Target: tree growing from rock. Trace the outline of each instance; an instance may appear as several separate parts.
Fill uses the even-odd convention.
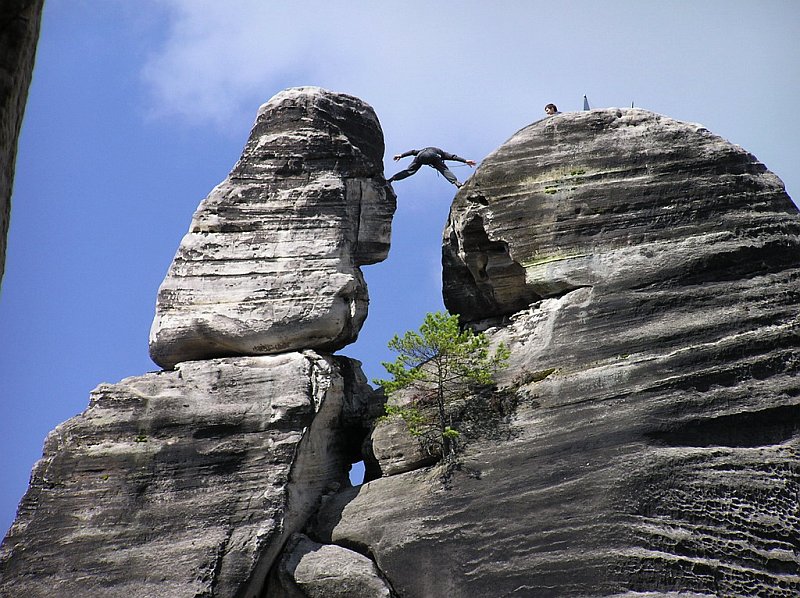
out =
[[[395,335],[388,343],[388,347],[399,355],[394,362],[381,362],[393,379],[376,379],[375,383],[381,385],[388,397],[405,390],[410,396],[410,404],[403,406],[387,405],[387,414],[402,416],[410,432],[416,436],[425,436],[440,446],[444,460],[453,460],[456,455],[460,433],[457,425],[465,398],[479,388],[492,386],[497,369],[505,366],[509,355],[508,349],[502,344],[492,351],[485,335],[459,326],[458,317],[445,312],[427,313],[419,331],[408,331],[402,336]]]

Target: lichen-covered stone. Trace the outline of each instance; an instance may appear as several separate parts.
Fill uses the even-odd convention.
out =
[[[445,239],[445,300],[467,322],[479,322],[493,341],[506,343],[511,351],[509,366],[498,378],[501,389],[515,394],[517,405],[508,440],[471,441],[457,469],[424,468],[375,480],[327,499],[308,533],[315,541],[359,547],[371,556],[398,594],[407,598],[493,596],[659,596],[792,597],[800,595],[800,456],[800,217],[777,178],[749,154],[700,128],[635,109],[560,115],[529,126],[488,158],[455,200]]]
[[[48,437],[43,457],[34,469],[31,484],[0,553],[0,596],[13,596],[193,597],[200,596],[259,598],[269,570],[286,540],[303,526],[324,493],[348,484],[347,471],[353,457],[345,425],[366,407],[355,377],[342,371],[357,365],[308,351],[274,356],[246,357],[182,363],[176,370],[129,378],[115,385],[100,385],[93,393],[87,411],[57,427]]]
[[[150,355],[159,366],[169,368],[182,361],[238,355],[266,354],[305,349],[336,350],[355,340],[367,314],[368,290],[359,266],[384,260],[389,250],[391,221],[396,205],[394,194],[383,178],[383,136],[377,117],[369,106],[357,98],[316,88],[296,88],[281,92],[261,107],[242,156],[226,179],[200,204],[158,294],[156,313],[150,336]]]

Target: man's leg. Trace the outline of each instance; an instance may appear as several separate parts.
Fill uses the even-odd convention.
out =
[[[416,173],[420,169],[421,165],[415,159],[406,169],[402,170],[395,174],[386,181],[392,183],[390,182],[401,180],[406,178]]]
[[[439,172],[452,184],[460,188],[460,184],[456,177],[447,167],[443,162],[439,161],[441,162],[431,165]]]

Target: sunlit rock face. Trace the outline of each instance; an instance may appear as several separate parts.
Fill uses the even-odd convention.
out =
[[[264,581],[284,542],[306,522],[324,493],[348,484],[346,472],[360,441],[353,426],[369,407],[370,393],[356,362],[307,352],[270,356],[246,357],[182,363],[176,370],[128,378],[119,383],[100,385],[92,394],[88,410],[57,427],[47,438],[43,458],[35,467],[29,489],[0,553],[0,596],[95,596],[128,598],[135,596],[260,598]]]
[[[358,98],[311,87],[290,89],[278,94],[261,107],[242,155],[228,177],[201,202],[160,290],[150,337],[150,354],[156,363],[167,369],[182,361],[237,355],[267,354],[310,348],[333,352],[355,340],[367,314],[368,294],[359,266],[382,261],[388,254],[392,216],[396,207],[395,196],[383,177],[384,138],[374,110]]]
[[[709,275],[735,280],[783,266],[795,259],[796,209],[786,195],[782,182],[752,155],[701,127],[639,109],[613,109],[560,114],[524,128],[487,158],[455,199],[444,237],[444,304],[466,322],[505,317],[528,306],[531,302],[582,287],[643,288],[672,281],[672,286],[708,282]]]
[[[539,596],[800,596],[800,456],[800,217],[779,180],[750,154],[701,128],[640,110],[599,110],[553,117],[528,126],[490,156],[456,197],[445,234],[444,261],[445,303],[465,320],[483,327],[494,342],[505,342],[511,350],[510,366],[499,376],[500,389],[515,394],[516,405],[507,439],[468,439],[458,469],[424,468],[386,476],[326,500],[307,533],[314,541],[356,548],[371,556],[398,596]]]
[[[0,83],[0,283],[3,277],[17,147],[17,142],[22,122],[35,59],[37,41],[39,36],[41,18],[44,0],[5,0],[0,7]]]

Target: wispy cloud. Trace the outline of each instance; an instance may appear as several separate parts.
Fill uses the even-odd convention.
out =
[[[302,3],[265,0],[156,0],[169,16],[164,39],[143,67],[143,78],[152,99],[151,113],[190,124],[210,122],[222,129],[251,120],[258,105],[286,86],[317,85],[359,96],[375,107],[386,133],[388,153],[430,143],[477,158],[488,153],[521,127],[541,117],[544,104],[553,101],[565,110],[581,110],[584,92],[596,107],[637,105],[681,119],[699,122],[767,159],[761,148],[774,146],[774,138],[799,130],[794,105],[799,79],[783,65],[797,55],[791,22],[778,3],[752,11],[745,26],[739,15],[750,4],[737,0],[694,4],[687,10],[630,0],[568,2],[554,10],[551,2],[511,1],[501,3],[428,1],[306,0]],[[757,114],[765,104],[786,112],[748,126],[741,114]]]

